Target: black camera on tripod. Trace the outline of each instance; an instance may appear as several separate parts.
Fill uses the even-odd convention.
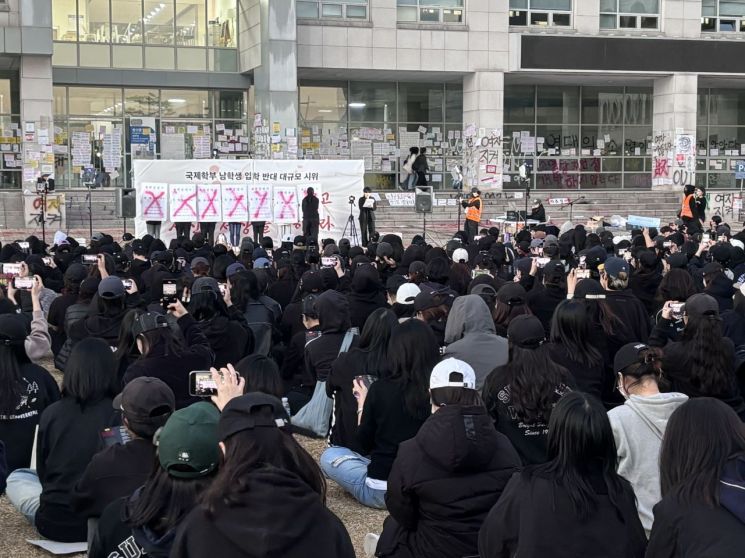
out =
[[[354,205],[356,199],[354,195],[350,195],[348,199],[348,201],[349,205]]]
[[[54,191],[55,187],[55,182],[53,178],[50,178],[49,174],[43,174],[37,178],[36,185],[36,194],[46,194]]]

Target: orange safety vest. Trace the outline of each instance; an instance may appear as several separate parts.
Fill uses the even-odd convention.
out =
[[[685,197],[682,204],[680,215],[681,218],[693,218],[693,214],[690,205],[690,201],[694,196],[691,194]]]
[[[482,210],[481,209],[482,202],[479,207],[473,206],[468,206],[465,211],[466,219],[478,223],[480,222]],[[481,201],[480,197],[472,198],[469,203],[475,200]]]

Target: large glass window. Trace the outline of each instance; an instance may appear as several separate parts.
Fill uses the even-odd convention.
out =
[[[704,32],[745,32],[745,1],[741,0],[702,0],[702,6],[701,29]]]
[[[104,43],[111,42],[110,32],[109,0],[78,0],[78,28],[80,42]]]
[[[143,40],[143,6],[141,0],[111,0],[112,36],[112,41],[116,44],[142,44]]]
[[[445,23],[464,23],[464,0],[397,0],[397,21],[402,22]]]
[[[651,163],[649,149],[652,133],[652,88],[541,86],[507,85],[504,92],[505,176],[505,188],[523,188],[516,178],[520,164],[527,161],[536,169],[533,180],[537,188],[546,189],[645,188],[651,187]]]
[[[724,188],[740,186],[735,178],[735,164],[745,158],[745,92],[732,89],[700,89],[698,94],[697,167],[696,180],[697,184],[711,188]]]
[[[177,0],[176,5],[176,44],[180,46],[206,46],[205,38],[206,22],[205,7],[204,0]]]
[[[144,5],[144,17],[145,43],[152,45],[159,45],[161,46],[174,44],[174,5],[169,1],[145,0]]]
[[[572,14],[572,0],[510,0],[509,5],[509,24],[512,26],[530,26],[547,27],[551,26],[560,27],[570,27],[572,24],[571,18]]]
[[[463,93],[461,83],[437,84],[426,83],[354,82],[309,83],[299,86],[299,102],[300,106],[298,156],[307,159],[363,159],[365,166],[365,184],[376,189],[393,189],[397,186],[400,161],[412,146],[426,147],[431,174],[431,183],[437,188],[449,187],[452,182],[448,169],[455,163],[462,163],[461,144]]]
[[[76,0],[57,0],[52,4],[53,26],[53,39],[57,41],[78,41],[77,26],[78,17]]]
[[[209,46],[228,48],[234,48],[237,44],[237,7],[236,0],[207,0],[208,4],[208,26]]]
[[[600,29],[658,29],[659,25],[659,0],[600,0]]]
[[[296,7],[297,18],[309,18],[314,19],[323,18],[340,19],[338,18],[357,19],[367,19],[368,15],[368,0],[298,0]]]

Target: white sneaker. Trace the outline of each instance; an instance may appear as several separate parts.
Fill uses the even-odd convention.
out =
[[[372,533],[367,533],[364,539],[363,546],[363,550],[365,554],[366,558],[374,558],[377,546],[380,536],[376,534]]]

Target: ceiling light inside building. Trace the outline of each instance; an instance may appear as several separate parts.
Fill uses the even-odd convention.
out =
[[[360,102],[353,102],[348,105],[351,108],[362,108],[366,107],[366,103]]]
[[[185,99],[177,98],[172,98],[167,100],[169,101],[167,102],[174,104],[181,104],[186,103],[186,100]]]

